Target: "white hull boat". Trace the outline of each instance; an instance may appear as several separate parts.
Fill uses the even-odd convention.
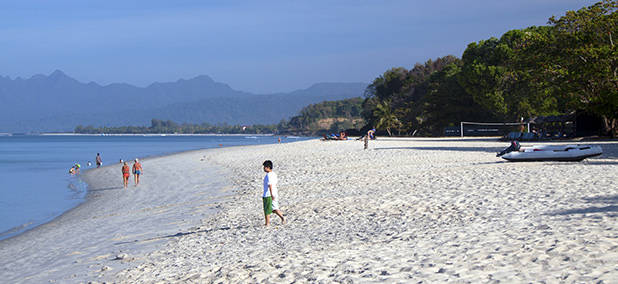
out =
[[[509,161],[581,161],[587,158],[602,155],[602,149],[600,146],[580,145],[562,145],[558,146],[546,145],[536,145],[531,147],[523,147],[516,149],[512,146],[507,149],[498,155]]]

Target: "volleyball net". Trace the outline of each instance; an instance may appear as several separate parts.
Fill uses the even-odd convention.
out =
[[[527,132],[530,132],[530,123],[522,122],[464,122],[460,122],[460,127],[459,131],[462,138],[466,135],[469,136],[503,136],[511,132],[517,131],[521,131],[522,126],[526,128]]]

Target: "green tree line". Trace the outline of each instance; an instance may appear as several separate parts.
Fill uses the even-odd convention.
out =
[[[618,24],[617,1],[605,0],[576,11],[569,11],[560,18],[552,17],[548,20],[548,25],[508,31],[499,38],[491,38],[468,44],[461,58],[450,55],[414,65],[410,70],[402,67],[391,68],[373,80],[366,90],[364,99],[358,98],[314,104],[303,108],[298,115],[277,124],[244,126],[237,125],[183,124],[153,119],[150,127],[129,126],[119,127],[106,127],[78,126],[74,132],[84,133],[261,133],[313,135],[353,128],[374,127],[391,135],[442,135],[444,127],[458,125],[460,121],[479,121],[518,122],[520,118],[581,112],[598,117],[603,121],[603,135],[618,136],[618,48],[614,42]]]
[[[618,24],[617,1],[605,0],[576,11],[569,11],[560,18],[549,18],[548,25],[508,31],[499,38],[492,38],[469,44],[461,57],[447,56],[416,65],[410,70],[400,67],[388,70],[372,82],[366,91],[361,113],[367,123],[391,134],[409,135],[416,133],[423,135],[440,135],[444,127],[457,125],[461,121],[519,121],[520,117],[528,118],[540,115],[564,114],[577,111],[599,116],[603,122],[605,135],[617,136],[618,122],[618,48],[614,42]]]
[[[307,106],[303,108],[297,116],[292,117],[284,128],[287,132],[308,135],[325,134],[328,132],[337,132],[348,129],[361,127],[365,124],[361,117],[363,98],[354,98],[336,101],[327,101]],[[325,122],[324,119],[331,119]]]
[[[151,126],[134,126],[100,127],[78,125],[74,131],[75,133],[88,134],[160,134],[164,133],[171,134],[280,134],[307,135],[319,135],[329,132],[336,132],[364,124],[357,121],[362,121],[361,115],[363,98],[355,98],[337,101],[327,101],[307,106],[302,109],[298,115],[293,117],[289,120],[282,120],[279,124],[259,125],[251,125],[247,126],[222,124],[214,125],[206,123],[198,124],[185,123],[181,124],[168,120],[151,119]],[[329,118],[338,119],[324,128],[320,128],[316,123],[322,119]]]
[[[270,125],[253,125],[249,126],[221,124],[213,125],[208,123],[194,124],[184,123],[180,124],[169,120],[165,121],[152,118],[150,126],[129,126],[107,127],[100,127],[86,126],[78,125],[73,132],[84,134],[147,134],[270,134],[278,132],[278,125],[274,124]]]

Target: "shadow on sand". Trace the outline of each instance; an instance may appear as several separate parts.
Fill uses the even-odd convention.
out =
[[[585,163],[589,165],[618,165],[618,160],[616,161],[599,161],[592,159],[590,160],[584,160],[584,164]]]
[[[445,151],[479,152],[494,153],[498,153],[508,146],[508,142],[504,147],[437,147],[431,146],[425,147],[421,146],[401,147],[378,147],[372,149],[376,150],[412,150]],[[600,143],[595,145],[601,146],[603,150],[603,154],[598,157],[585,160],[588,163],[594,165],[613,165],[618,164],[618,143]],[[525,142],[527,147],[535,144],[534,142]],[[610,159],[616,161],[598,161],[598,159]],[[586,142],[573,142],[573,144],[586,144]],[[560,143],[564,141],[556,141]],[[548,144],[552,142],[544,142]],[[435,140],[438,141],[445,141],[443,140]]]
[[[598,158],[607,159],[618,159],[618,143],[602,143],[598,144],[594,144],[600,146],[603,150],[603,154]],[[582,144],[586,144],[584,143],[579,143]]]
[[[556,216],[560,216],[578,214],[601,213],[609,213],[618,212],[618,195],[609,195],[607,196],[600,196],[585,198],[584,199],[588,203],[602,204],[607,206],[593,206],[582,208],[577,208],[558,211],[547,213],[543,215]]]
[[[603,213],[618,212],[618,205],[612,205],[610,206],[598,207],[594,206],[583,208],[579,208],[560,211],[546,214],[547,215],[553,216],[566,215],[578,214],[599,213]]]
[[[175,234],[168,235],[149,238],[146,239],[129,241],[121,242],[114,243],[114,245],[119,245],[135,243],[153,241],[179,237],[200,233],[206,233],[218,231],[224,231],[232,229],[231,227],[219,227],[221,228],[216,228],[210,229],[200,230],[184,232],[179,232]],[[240,227],[235,228],[237,229],[246,229],[250,227],[248,226],[242,226]]]
[[[117,186],[119,187],[110,187],[104,188],[90,189],[87,191],[92,192],[102,191],[111,190],[121,189],[124,187],[120,186]]]
[[[375,150],[421,150],[434,151],[452,151],[473,152],[482,152],[493,153],[494,155],[507,147],[504,147],[382,147],[372,148]]]
[[[459,137],[447,138],[442,138],[436,139],[420,137],[407,137],[404,139],[393,138],[385,137],[383,140],[377,139],[381,141],[388,141],[411,142],[500,142],[501,140],[497,137],[485,137],[473,138],[467,137],[463,139]]]

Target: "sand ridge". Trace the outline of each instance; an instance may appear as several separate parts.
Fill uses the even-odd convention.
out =
[[[158,250],[145,255],[142,262],[115,274],[117,282],[371,282],[448,281],[471,282],[523,281],[612,282],[618,278],[618,189],[615,182],[618,177],[618,142],[599,142],[605,151],[604,155],[579,163],[542,162],[528,163],[508,163],[494,156],[507,144],[486,139],[418,139],[382,139],[370,142],[370,150],[363,151],[359,141],[308,141],[286,144],[228,148],[204,152],[189,158],[220,167],[234,184],[234,195],[220,205],[220,211],[196,228],[188,229]],[[262,176],[261,162],[267,159],[273,160],[280,182],[281,205],[290,222],[282,227],[275,218],[273,227],[264,228],[260,197]]]

